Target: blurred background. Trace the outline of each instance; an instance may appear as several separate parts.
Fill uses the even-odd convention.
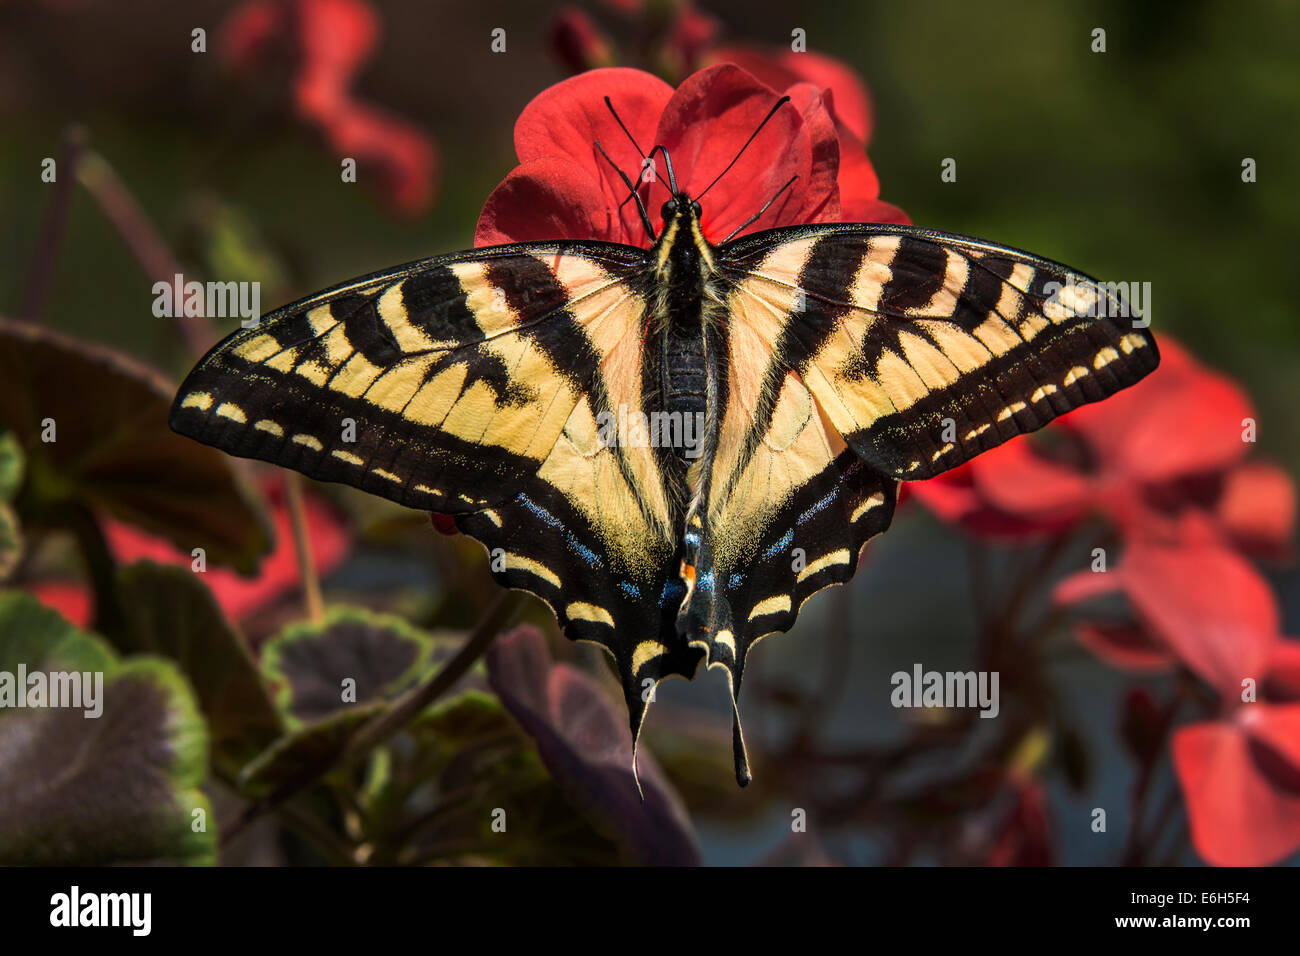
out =
[[[337,57],[354,59],[346,130],[295,94],[311,44],[272,4],[9,0],[0,17],[0,316],[40,319],[43,326],[144,361],[176,382],[195,357],[174,323],[154,317],[151,263],[177,263],[188,277],[261,282],[263,310],[356,275],[470,245],[483,200],[515,164],[511,126],[527,101],[580,66],[609,62],[653,68],[674,82],[721,44],[788,50],[792,28],[805,29],[809,49],[847,63],[869,90],[875,121],[868,148],[885,199],[905,209],[916,224],[985,237],[1068,263],[1105,280],[1151,282],[1153,324],[1253,400],[1260,427],[1250,454],[1293,478],[1300,470],[1300,330],[1293,287],[1300,191],[1294,172],[1300,152],[1300,9],[1281,0],[1230,6],[1211,2],[807,4],[709,0],[686,12],[673,3],[357,2],[366,13]],[[763,642],[750,659],[743,706],[756,783],[740,792],[730,774],[730,704],[718,673],[662,687],[645,738],[683,806],[702,863],[1198,863],[1213,840],[1193,842],[1186,806],[1190,777],[1179,780],[1166,736],[1175,725],[1219,719],[1224,710],[1203,694],[1148,732],[1133,728],[1191,679],[1186,667],[1123,669],[1077,642],[1070,615],[1050,615],[1052,584],[1089,563],[1096,518],[1049,539],[987,539],[914,499],[874,545],[855,580],[810,602],[792,634]],[[338,533],[317,545],[325,601],[390,612],[441,634],[470,628],[495,596],[476,544],[435,532],[426,517],[337,486],[312,486],[307,500]],[[1003,663],[1004,720],[984,721],[895,710],[888,676],[913,667],[965,670],[988,658],[988,622],[979,605],[1021,592],[1017,610],[1037,644]],[[324,841],[353,862],[365,837],[309,795],[294,813],[317,813],[331,837],[268,815],[221,851],[224,862],[319,862]],[[94,609],[74,596],[82,567],[66,535],[34,526],[15,584],[94,630]],[[1300,740],[1273,742],[1289,771],[1270,770],[1285,823],[1251,862],[1295,861],[1300,839]],[[304,616],[301,589],[287,585],[225,614],[254,649]],[[1278,636],[1300,634],[1300,578],[1286,548],[1256,566],[1277,604]],[[43,159],[66,157],[72,128],[88,161],[52,240],[49,222],[60,184],[41,181]],[[561,640],[540,604],[524,613],[546,635],[551,654],[611,687],[598,654]],[[204,784],[220,820],[239,815],[244,805],[228,781]],[[534,862],[563,862],[566,836],[537,832]],[[160,555],[109,536],[118,563]],[[361,155],[359,185],[340,182],[339,155]],[[941,161],[956,158],[957,181],[941,181]],[[462,862],[453,845],[422,860]],[[1094,829],[1094,808],[1110,808],[1107,832]],[[504,28],[505,52],[491,51],[493,29]],[[1242,182],[1245,159],[1255,160],[1256,182]],[[1105,29],[1105,52],[1093,52],[1095,29]],[[238,321],[213,320],[224,336]],[[804,809],[808,833],[791,827]],[[68,376],[62,389],[92,386]]]

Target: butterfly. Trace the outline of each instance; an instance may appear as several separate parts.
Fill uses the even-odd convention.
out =
[[[635,743],[657,683],[673,675],[692,677],[702,662],[723,669],[731,686],[736,779],[743,786],[750,778],[737,702],[747,653],[762,636],[788,630],[811,595],[853,576],[864,543],[890,526],[900,481],[931,478],[1079,406],[1134,384],[1158,365],[1158,351],[1149,330],[1132,321],[1115,290],[1055,262],[984,240],[917,227],[866,223],[787,226],[711,243],[701,229],[701,202],[679,190],[665,149],[670,191],[657,237],[633,183],[623,176],[653,243],[649,249],[595,240],[534,241],[437,256],[358,278],[285,306],[216,345],[183,381],[170,414],[172,429],[235,455],[266,460],[321,480],[344,483],[412,508],[452,515],[459,530],[484,545],[495,580],[546,601],[569,637],[603,645],[620,673]]]

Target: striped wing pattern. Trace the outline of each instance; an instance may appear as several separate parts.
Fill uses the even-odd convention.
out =
[[[848,445],[875,469],[906,481],[930,478],[1085,403],[1100,400],[1141,379],[1159,364],[1154,338],[1130,319],[1124,303],[1108,288],[1059,264],[985,241],[913,228],[834,225],[776,230],[736,242],[726,250],[735,286],[730,307],[745,308],[755,323],[753,334],[775,351],[772,376],[785,367],[796,371]]]
[[[412,507],[456,515],[458,526],[486,546],[498,582],[535,593],[550,605],[571,638],[598,641],[613,653],[624,679],[634,730],[639,728],[651,687],[670,673],[692,675],[701,655],[677,638],[671,623],[684,590],[679,580],[680,524],[652,449],[602,445],[595,416],[621,405],[637,410],[645,392],[641,379],[647,301],[631,284],[643,267],[644,251],[601,243],[558,243],[496,248],[431,259],[336,287],[277,311],[214,348],[184,381],[171,411],[173,429],[236,455],[268,460],[321,480],[346,483]]]
[[[749,647],[764,635],[791,628],[801,606],[814,592],[852,577],[862,545],[890,525],[899,479],[928,479],[1084,403],[1099,400],[1141,379],[1159,362],[1154,339],[1128,319],[1122,304],[1106,288],[1055,263],[978,240],[905,227],[834,225],[779,229],[747,237],[723,248],[720,257],[729,292],[725,305],[727,385],[720,412],[719,444],[708,486],[707,518],[687,536],[696,581],[678,622],[687,639],[729,672],[734,704]],[[738,717],[734,729],[738,779],[748,778]]]
[[[654,274],[646,251],[600,242],[527,243],[438,257],[347,283],[279,310],[215,347],[185,380],[172,409],[173,429],[236,455],[269,460],[322,480],[344,482],[412,507],[453,514],[460,529],[485,544],[498,582],[546,600],[570,638],[598,642],[613,654],[622,679],[635,741],[656,682],[672,675],[692,676],[701,660],[727,671],[732,689],[737,778],[749,778],[736,704],[747,652],[764,635],[790,629],[811,594],[852,577],[863,545],[891,523],[899,481],[932,477],[1084,403],[1100,400],[1145,376],[1159,361],[1154,341],[1107,288],[1052,262],[984,241],[908,227],[837,224],[779,229],[748,236],[719,248],[720,305],[704,336],[719,371],[704,457],[687,468],[671,451],[601,441],[600,416],[661,410]]]

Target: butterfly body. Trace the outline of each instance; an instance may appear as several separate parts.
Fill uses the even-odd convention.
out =
[[[323,480],[343,482],[411,507],[454,515],[459,529],[485,545],[496,580],[544,599],[571,638],[599,643],[611,653],[621,676],[635,738],[659,680],[693,675],[702,661],[725,672],[736,700],[748,651],[760,637],[790,628],[809,596],[852,577],[864,542],[889,527],[900,481],[932,477],[1086,402],[1097,401],[1145,376],[1159,361],[1153,338],[1130,322],[1106,288],[1054,262],[982,240],[917,228],[879,224],[828,224],[766,230],[714,245],[703,234],[699,204],[680,194],[663,210],[664,228],[649,249],[597,241],[532,242],[439,256],[352,281],[286,306],[214,347],[184,381],[172,410],[172,428],[237,455],[268,460]],[[734,736],[738,780],[749,777],[737,712]]]

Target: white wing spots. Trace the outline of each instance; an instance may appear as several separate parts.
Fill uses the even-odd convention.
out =
[[[613,628],[614,620],[606,609],[586,602],[572,602],[566,607],[565,612],[570,619],[603,624]]]
[[[438,496],[442,496],[443,493],[438,489],[422,484],[416,484],[413,488],[414,492]]]
[[[561,588],[561,581],[549,568],[537,561],[515,553],[505,553],[504,558],[506,567],[513,570],[523,571],[549,583],[557,590]]]
[[[357,466],[361,466],[365,463],[362,458],[350,452],[339,449],[335,449],[330,453],[333,457],[352,465]]]
[[[1057,298],[1063,307],[1072,315],[1094,315],[1098,300],[1097,288],[1087,283],[1071,282],[1058,292]]]
[[[1002,411],[999,415],[997,421],[1003,421],[1009,419],[1014,415],[1026,408],[1026,403],[1019,401],[1013,403]]]
[[[494,524],[498,528],[502,527],[502,520],[498,512],[493,509],[486,509],[481,514]],[[418,489],[423,486],[417,486]]]
[[[949,452],[955,447],[954,443],[949,442],[937,450],[932,456],[932,463],[937,461]]]
[[[219,417],[223,417],[241,424],[246,424],[247,420],[244,411],[238,406],[229,402],[222,402],[216,409],[215,414]]]
[[[1099,370],[1111,362],[1119,358],[1118,352],[1112,347],[1107,346],[1100,351],[1097,355],[1094,361],[1094,369]]]
[[[202,391],[189,393],[181,403],[181,408],[196,408],[202,411],[206,411],[210,409],[213,402],[213,397],[210,392]]]
[[[641,641],[634,650],[631,665],[632,673],[637,674],[649,662],[667,653],[667,646],[655,641]]]
[[[993,426],[987,423],[981,425],[978,427],[973,429],[965,435],[963,440],[968,442],[976,438]]]
[[[848,549],[840,549],[829,553],[809,563],[796,577],[796,582],[800,583],[818,572],[833,566],[843,565],[851,563],[852,558]],[[789,603],[787,598],[786,604],[788,610]]]
[[[323,444],[314,436],[303,433],[298,433],[292,436],[291,441],[295,444],[301,445],[315,451],[319,452],[323,450]]]
[[[254,423],[253,427],[255,430],[265,432],[279,438],[283,438],[284,434],[283,428],[277,423],[268,419],[261,419]]]
[[[1063,386],[1068,387],[1077,381],[1089,375],[1091,371],[1083,366],[1073,366],[1063,380]]]
[[[774,613],[787,612],[791,609],[791,601],[788,594],[778,594],[767,598],[755,604],[749,616],[750,621],[763,616]]]
[[[399,484],[403,483],[402,479],[397,475],[381,468],[372,468],[370,473],[377,477],[393,483]]]
[[[1030,403],[1038,403],[1057,391],[1057,387],[1051,384],[1047,384],[1040,387],[1030,396]]]
[[[1146,339],[1142,336],[1134,333],[1128,333],[1120,341],[1120,349],[1126,354],[1130,354],[1137,349],[1145,347],[1147,343]]]
[[[713,639],[715,644],[723,645],[729,649],[733,658],[737,657],[733,631],[724,629],[719,631],[715,634]]]
[[[851,523],[856,523],[863,515],[876,508],[884,504],[885,499],[883,493],[877,492],[870,496],[856,507],[851,516]]]

